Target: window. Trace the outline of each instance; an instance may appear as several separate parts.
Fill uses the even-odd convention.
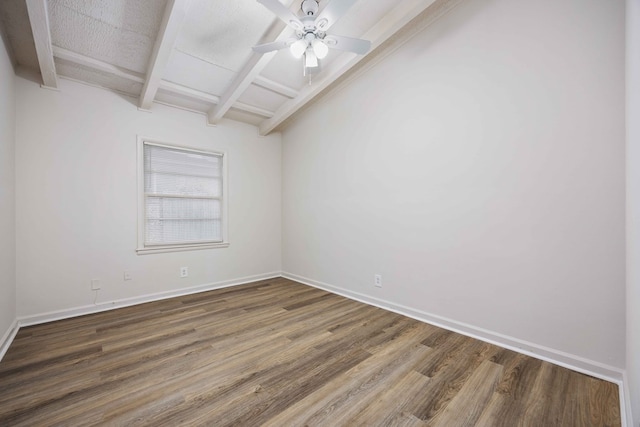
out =
[[[228,246],[226,235],[226,173],[225,154],[174,146],[140,139],[138,143],[139,169],[138,175],[139,209],[138,253],[160,252]]]

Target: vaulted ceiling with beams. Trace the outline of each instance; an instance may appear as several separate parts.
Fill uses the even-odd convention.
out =
[[[256,0],[0,0],[0,26],[17,74],[38,81],[43,87],[57,88],[59,79],[63,78],[101,87],[131,96],[142,110],[152,110],[155,102],[204,113],[211,125],[225,118],[257,125],[262,135],[277,130],[299,110],[317,97],[380,58],[455,5],[459,0],[357,0],[331,28],[332,33],[371,41],[371,50],[365,56],[331,49],[327,57],[321,60],[321,72],[303,77],[302,59],[295,59],[288,49],[261,54],[253,51],[252,46],[292,37],[294,31]],[[300,17],[301,0],[279,0],[283,5]],[[318,0],[320,12],[330,3],[346,0]]]

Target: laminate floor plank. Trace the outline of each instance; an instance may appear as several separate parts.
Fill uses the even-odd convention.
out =
[[[355,425],[360,423],[360,414],[380,400],[391,384],[401,381],[409,374],[417,361],[428,357],[430,350],[422,345],[415,344],[405,349],[402,354],[396,354],[392,361],[388,360],[384,363],[377,364],[376,369],[371,376],[358,375],[353,388],[344,396],[340,396],[337,400],[335,396],[331,403],[332,411],[330,415],[325,408],[306,421],[305,424],[321,426],[326,424],[327,418],[339,425]],[[383,412],[387,412],[387,409],[379,408]]]
[[[438,417],[441,412],[445,410],[449,404],[459,392],[478,367],[486,360],[490,358],[497,347],[486,343],[474,340],[469,341],[465,339],[462,345],[456,347],[451,353],[452,357],[446,359],[427,372],[427,376],[431,379],[413,408],[412,413],[422,420],[429,422]],[[424,370],[418,371],[424,374]]]
[[[197,381],[203,381],[209,386],[203,387],[197,383],[192,383],[182,388],[180,392],[185,396],[185,405],[177,406],[157,417],[158,423],[166,425],[175,425],[184,423],[186,419],[197,421],[196,425],[202,425],[202,419],[211,416],[211,411],[216,411],[216,425],[225,421],[220,415],[220,412],[232,406],[239,400],[243,407],[243,411],[247,410],[245,397],[262,391],[260,384],[274,377],[286,376],[295,370],[296,366],[311,363],[319,357],[318,353],[302,351],[307,348],[312,348],[314,344],[330,338],[330,334],[325,331],[294,342],[286,340],[276,345],[271,345],[267,351],[241,353],[228,358],[224,364],[214,371],[205,376],[198,375]],[[303,354],[304,358],[299,357]]]
[[[420,344],[416,337],[421,331],[419,326],[405,333],[404,337],[398,338],[363,362],[347,371],[333,382],[326,385],[297,404],[291,406],[267,422],[266,424],[274,427],[288,423],[295,425],[316,425],[323,420],[331,420],[335,423],[335,414],[339,412],[345,413],[357,402],[363,400],[362,396],[368,395],[376,383],[388,386],[384,381],[386,377],[395,372],[398,366],[405,366],[406,370],[411,370],[417,362],[424,359],[431,350]]]
[[[525,409],[527,409],[529,398],[532,392],[532,386],[542,364],[541,360],[536,359],[507,350],[509,352],[507,358],[494,358],[492,362],[504,365],[503,375],[489,403],[477,423],[478,427],[483,426],[492,426],[509,427],[513,425],[513,420],[521,420]]]
[[[604,382],[598,379],[590,377],[585,375],[588,385],[588,407],[583,408],[591,418],[584,425],[597,425],[608,426],[617,425],[620,416],[619,411],[618,388],[615,384],[608,382]],[[572,417],[565,417],[566,423],[572,422]]]
[[[0,426],[94,426],[182,425],[251,426],[489,426],[621,426],[617,385],[396,314],[282,278],[276,278],[21,328],[0,364]]]
[[[285,370],[290,362],[296,359],[302,350],[318,342],[322,342],[330,337],[330,333],[322,330],[315,334],[310,334],[294,343],[285,337],[288,330],[284,329],[275,334],[270,335],[266,334],[251,340],[241,340],[237,343],[230,343],[226,346],[209,346],[207,351],[208,355],[199,356],[196,361],[204,365],[190,365],[188,371],[180,375],[175,376],[176,380],[171,379],[160,384],[147,386],[147,388],[161,388],[165,392],[173,387],[178,387],[181,394],[188,395],[195,395],[202,391],[209,394],[213,388],[219,396],[221,388],[246,375],[253,376],[258,372],[269,369],[276,369]],[[210,387],[202,387],[198,382],[202,380],[206,381]],[[189,380],[193,377],[197,378],[195,382]]]
[[[501,365],[496,364],[485,359],[472,374],[464,384],[455,394],[452,400],[446,405],[445,409],[430,421],[430,425],[445,427],[452,426],[467,427],[471,427],[475,426],[483,411],[490,399],[496,387],[503,369]]]
[[[398,381],[394,382],[373,400],[367,404],[363,410],[353,417],[347,422],[353,425],[372,426],[386,426],[405,425],[409,424],[416,425],[424,425],[426,424],[410,413],[404,411],[405,406],[425,387],[430,379],[420,374],[413,370],[409,370],[406,374],[401,376]]]

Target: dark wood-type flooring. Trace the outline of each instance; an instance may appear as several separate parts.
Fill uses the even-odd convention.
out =
[[[0,365],[0,425],[44,426],[49,425],[134,425],[343,426],[615,426],[621,425],[617,385],[420,322],[285,279],[275,279],[130,307],[21,329]]]

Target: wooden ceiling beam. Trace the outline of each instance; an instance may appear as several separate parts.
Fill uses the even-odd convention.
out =
[[[149,64],[145,82],[139,100],[139,108],[143,110],[149,110],[152,104],[158,89],[167,64],[181,28],[185,20],[187,13],[190,0],[169,0],[166,6],[163,18],[154,47]]]
[[[168,81],[162,80],[160,84],[160,88],[170,93],[183,96],[192,99],[204,101],[215,105],[220,102],[220,97],[190,88]],[[273,112],[262,108],[236,101],[233,105],[235,109],[254,114],[267,118],[273,117]]]
[[[53,53],[48,13],[46,0],[27,0],[26,4],[36,50],[37,58],[43,83],[41,86],[52,89],[57,89],[58,82]]]
[[[236,102],[252,82],[258,77],[260,72],[266,67],[276,54],[277,50],[264,54],[260,54],[253,52],[250,58],[237,75],[230,86],[221,97],[220,103],[214,106],[208,113],[208,118],[209,124],[216,125],[226,113]],[[291,36],[292,30],[276,17],[273,23],[262,39],[266,42],[278,41],[285,40]],[[286,6],[290,7],[294,0],[290,0]]]
[[[254,52],[248,62],[238,74],[228,89],[221,97],[220,103],[214,106],[208,113],[208,123],[213,125],[217,124],[245,91],[252,82],[273,58],[277,52],[273,51],[266,54],[259,54]],[[275,40],[285,39],[289,34],[289,29],[285,28],[284,24],[278,25],[281,30]]]
[[[126,69],[92,58],[53,45],[53,51],[54,57],[94,70],[98,71],[139,83],[144,83],[146,80],[142,74]],[[220,102],[220,97],[172,82],[164,80],[160,80],[158,88],[175,95],[180,95],[190,99],[207,102],[215,105]],[[268,118],[273,117],[273,112],[265,109],[244,103],[238,102],[234,102],[233,108]]]
[[[261,87],[286,97],[292,99],[298,96],[299,92],[294,89],[282,84],[258,75],[254,80],[253,83],[254,84]]]
[[[274,112],[259,107],[244,103],[237,101],[231,106],[238,110],[254,114],[265,118],[269,118],[273,116]]]
[[[217,104],[220,100],[219,96],[214,95],[181,85],[173,82],[162,80],[160,83],[160,88],[168,92],[173,94],[185,96],[185,97],[210,103]]]
[[[138,83],[145,83],[145,75],[126,69],[74,52],[68,50],[57,46],[53,46],[53,53],[54,57],[64,60],[77,65],[83,66],[90,69],[100,71]]]

